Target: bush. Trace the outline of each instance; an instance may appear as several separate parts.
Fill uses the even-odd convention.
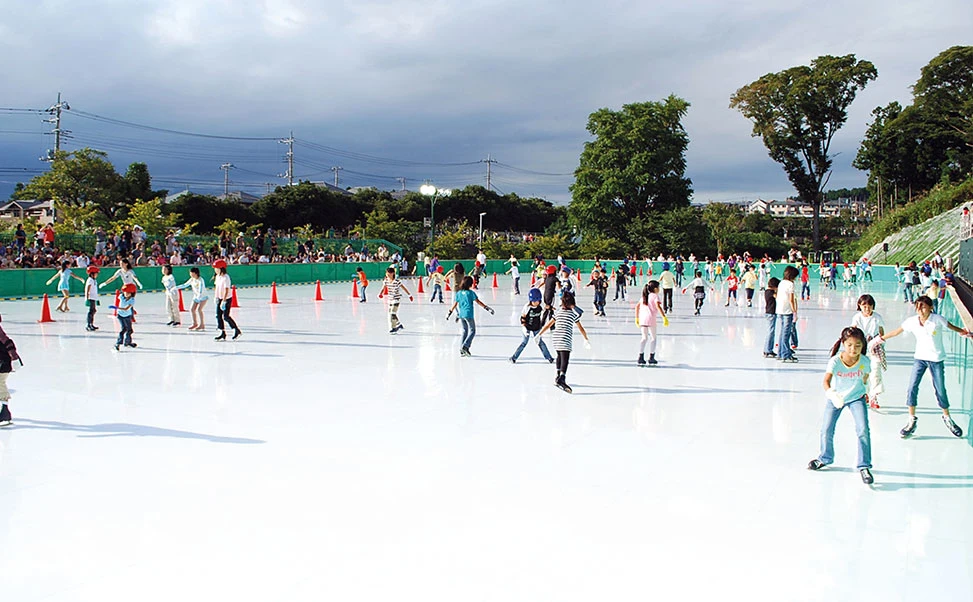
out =
[[[627,245],[621,240],[614,238],[606,238],[587,236],[581,243],[578,248],[578,256],[581,258],[592,258],[596,256],[604,258],[621,258],[626,256],[626,251]]]

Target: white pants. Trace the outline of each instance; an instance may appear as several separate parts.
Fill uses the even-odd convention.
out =
[[[177,323],[181,321],[179,313],[179,294],[177,289],[166,293],[166,310],[170,318],[170,321]]]
[[[874,398],[884,392],[884,387],[882,374],[881,361],[877,354],[869,353],[866,355],[870,359],[872,369],[868,376],[868,395]]]
[[[657,341],[657,324],[653,322],[651,325],[644,325],[640,327],[641,332],[640,349],[640,354],[644,354],[647,340],[651,337],[650,349],[649,353],[654,355],[656,351]]]
[[[9,373],[0,373],[0,402],[5,403],[9,401],[11,397],[6,383],[7,379]]]

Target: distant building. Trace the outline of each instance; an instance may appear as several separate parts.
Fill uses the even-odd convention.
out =
[[[42,224],[52,223],[54,216],[53,203],[49,200],[45,201],[35,200],[14,200],[0,206],[0,218],[4,218],[14,220],[22,220],[35,218]]]
[[[246,206],[250,206],[261,198],[243,191],[232,191],[227,194],[216,196],[217,200],[229,200],[238,202]]]
[[[311,182],[320,188],[323,188],[332,192],[351,197],[353,193],[347,190],[322,181],[323,182]]]

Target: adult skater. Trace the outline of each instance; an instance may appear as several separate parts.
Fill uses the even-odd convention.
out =
[[[827,398],[821,434],[821,446],[819,456],[809,462],[808,469],[818,471],[834,462],[834,449],[833,442],[836,423],[845,406],[850,410],[854,419],[858,444],[857,467],[863,482],[868,485],[873,483],[870,442],[870,432],[866,404],[866,388],[871,368],[870,359],[863,354],[865,335],[858,327],[846,327],[842,332],[841,337],[831,350],[832,356],[828,364],[823,383]]]
[[[213,264],[215,272],[214,292],[216,307],[217,328],[221,332],[213,339],[220,342],[226,339],[225,325],[229,325],[234,331],[233,340],[237,339],[242,333],[230,314],[232,302],[232,283],[227,271],[227,262],[223,259],[218,259]]]
[[[905,332],[911,333],[916,339],[913,367],[908,388],[906,401],[909,414],[909,422],[899,433],[904,439],[914,434],[917,424],[916,410],[919,385],[923,376],[927,369],[931,372],[937,402],[942,410],[943,420],[948,430],[956,437],[962,437],[963,431],[950,417],[944,374],[946,354],[942,336],[947,328],[964,336],[970,336],[970,331],[953,325],[940,315],[932,312],[932,300],[925,296],[920,296],[915,302],[916,315],[905,320],[899,328],[878,337],[871,342],[873,346],[880,344]]]

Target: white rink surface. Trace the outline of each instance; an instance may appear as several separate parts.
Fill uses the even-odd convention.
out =
[[[576,393],[568,395],[553,387],[554,370],[531,344],[515,366],[506,361],[519,342],[517,316],[526,295],[514,299],[501,277],[501,289],[481,292],[497,316],[479,310],[472,358],[458,357],[458,325],[443,319],[448,305],[403,302],[404,332],[390,337],[375,281],[367,305],[349,300],[350,284],[326,285],[324,302],[312,302],[312,286],[280,287],[281,306],[268,306],[269,289],[242,289],[236,316],[245,334],[238,342],[215,343],[212,305],[207,307],[207,333],[166,328],[161,294],[138,295],[137,350],[115,353],[106,295],[95,334],[83,331],[84,307],[77,297],[56,324],[38,325],[39,301],[2,302],[3,327],[17,342],[27,365],[10,376],[15,426],[0,429],[0,601],[50,601],[293,600],[553,601],[686,600],[972,600],[973,592],[973,461],[969,401],[962,398],[955,365],[946,371],[956,419],[967,433],[961,441],[949,435],[938,416],[928,375],[921,388],[919,430],[912,440],[899,439],[913,342],[908,335],[891,341],[882,413],[871,413],[875,486],[863,486],[856,471],[853,420],[846,412],[838,423],[835,466],[815,474],[804,467],[818,452],[825,353],[852,315],[858,290],[819,294],[800,311],[801,364],[784,366],[760,356],[766,326],[761,309],[727,308],[712,294],[701,318],[691,318],[691,295],[678,295],[671,327],[660,328],[659,367],[636,368],[638,338],[630,303],[608,303],[608,318],[594,318],[588,288],[579,297],[594,348],[587,352],[577,336],[568,378]],[[878,305],[891,329],[906,315],[907,306],[884,295]]]

